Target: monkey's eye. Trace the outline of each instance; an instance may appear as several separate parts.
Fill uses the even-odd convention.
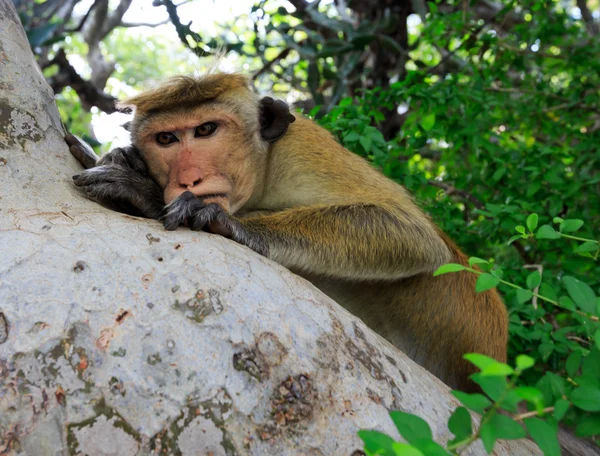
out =
[[[163,145],[168,145],[175,142],[178,142],[178,139],[173,133],[169,132],[161,132],[156,135],[156,140],[158,144]]]
[[[207,122],[195,128],[195,137],[204,137],[209,136],[215,132],[217,128],[217,124],[214,122]]]

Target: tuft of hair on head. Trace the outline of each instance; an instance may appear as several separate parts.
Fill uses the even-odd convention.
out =
[[[240,88],[251,92],[249,78],[240,74],[215,73],[197,77],[181,75],[171,78],[157,88],[151,89],[129,98],[119,103],[117,108],[135,108],[136,115],[148,113],[160,110],[167,110],[196,105],[203,101],[212,100],[227,92],[238,92]]]

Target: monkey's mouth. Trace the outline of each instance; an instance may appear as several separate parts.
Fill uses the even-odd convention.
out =
[[[221,206],[226,212],[230,212],[230,203],[229,198],[227,193],[212,193],[208,194],[196,195],[196,196],[202,203],[206,204],[215,203]]]
[[[225,193],[213,193],[209,194],[195,195],[198,199],[204,202],[208,199],[212,199],[227,198],[227,194]]]

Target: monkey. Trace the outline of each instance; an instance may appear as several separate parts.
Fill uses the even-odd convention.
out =
[[[478,352],[505,363],[508,333],[508,313],[496,289],[475,293],[476,275],[465,271],[433,277],[436,268],[450,262],[467,265],[467,257],[415,202],[406,189],[385,176],[364,159],[344,148],[328,131],[298,113],[290,113],[285,103],[267,97],[261,102],[245,76],[238,74],[212,74],[200,77],[179,76],[158,87],[133,96],[120,105],[134,109],[130,130],[132,146],[112,152],[101,164],[74,177],[74,182],[94,200],[132,209],[143,216],[159,219],[168,231],[183,226],[220,235],[248,247],[305,278],[451,387],[470,392],[478,388],[468,377],[477,370],[463,358],[464,353]],[[79,142],[69,138],[70,150],[81,153]]]

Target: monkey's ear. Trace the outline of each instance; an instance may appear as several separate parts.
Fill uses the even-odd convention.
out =
[[[274,142],[281,138],[286,132],[290,123],[295,122],[295,117],[290,113],[289,106],[284,102],[280,100],[275,100],[270,97],[265,97],[260,100],[260,130],[262,138],[268,142]]]

